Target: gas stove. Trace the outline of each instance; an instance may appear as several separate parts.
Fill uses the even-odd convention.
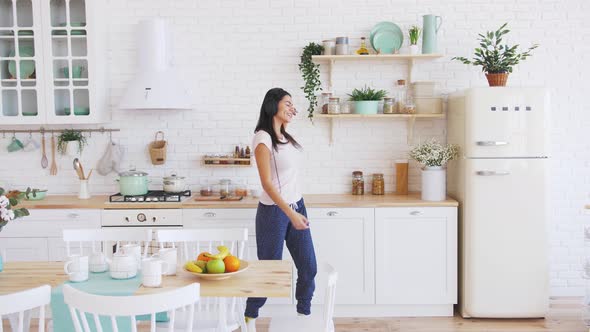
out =
[[[109,196],[109,202],[114,203],[122,202],[127,203],[159,202],[165,203],[168,202],[181,202],[185,199],[191,196],[191,191],[189,190],[177,193],[170,193],[158,190],[150,191],[144,195],[123,195],[119,193]]]

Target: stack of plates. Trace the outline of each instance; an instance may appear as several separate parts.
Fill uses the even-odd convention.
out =
[[[401,48],[403,41],[403,35],[402,31],[399,26],[392,22],[388,22],[384,21],[379,23],[374,26],[370,33],[370,42],[373,49],[379,53],[384,54],[393,54],[397,50]]]

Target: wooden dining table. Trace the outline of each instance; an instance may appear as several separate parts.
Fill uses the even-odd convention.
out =
[[[195,282],[200,283],[200,297],[216,297],[223,299],[234,297],[290,297],[292,290],[292,262],[279,260],[265,260],[263,261],[250,261],[248,269],[241,273],[224,280],[207,280],[183,271],[179,268],[175,276],[163,276],[162,287],[152,288],[140,286],[133,295],[143,295],[163,292],[188,285]],[[53,287],[61,285],[69,279],[64,270],[64,262],[56,262],[36,261],[34,262],[6,262],[3,270],[0,274],[0,295],[17,292],[47,284]],[[218,330],[226,331],[225,313],[222,309],[219,316],[222,321]],[[226,308],[223,304],[220,308]]]

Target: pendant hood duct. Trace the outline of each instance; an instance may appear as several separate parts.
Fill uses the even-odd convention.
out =
[[[144,109],[148,110],[167,109],[193,109],[192,103],[188,95],[187,86],[177,75],[172,65],[172,56],[169,29],[166,22],[161,19],[153,19],[140,22],[138,26],[137,55],[138,63],[137,72],[134,78],[129,82],[128,87],[120,103],[119,108],[124,109]]]

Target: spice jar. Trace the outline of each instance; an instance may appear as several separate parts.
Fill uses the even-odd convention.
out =
[[[323,114],[328,114],[328,110],[329,100],[332,96],[332,92],[322,92],[320,97],[318,105],[320,105],[320,113]]]
[[[335,97],[331,97],[333,98],[329,98],[328,110],[328,114],[340,114],[340,103],[339,98]]]
[[[351,174],[353,174],[352,185],[352,194],[355,195],[364,195],[364,182],[363,173],[360,171],[355,171]]]
[[[405,111],[405,105],[407,93],[407,89],[405,84],[405,80],[399,80],[397,81],[397,85],[395,88],[395,94],[396,102],[395,113],[404,113]]]
[[[383,109],[383,113],[386,114],[391,114],[395,113],[395,106],[394,99],[390,97],[386,97],[382,100],[384,100]]]
[[[375,195],[384,195],[384,181],[383,174],[381,173],[375,173],[374,175],[373,173],[372,190],[372,194]]]
[[[227,179],[221,179],[219,182],[219,188],[220,196],[224,197],[230,195],[230,188],[231,180]]]

